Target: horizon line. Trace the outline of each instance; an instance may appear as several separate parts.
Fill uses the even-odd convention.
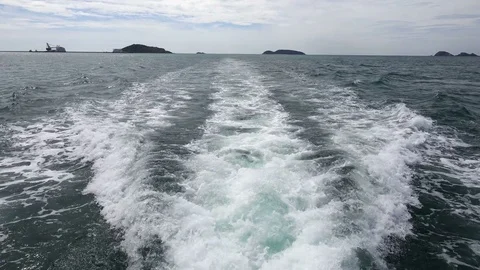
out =
[[[310,54],[306,53],[306,55],[297,55],[300,56],[389,56],[396,57],[394,56],[417,57],[427,57],[434,56],[433,54],[429,55],[417,54],[418,55],[412,54],[316,54],[318,53]],[[72,53],[97,53],[114,54],[118,54],[122,55],[127,54],[165,54],[163,53],[114,53],[111,51],[69,51],[63,52],[58,54]],[[213,53],[215,52],[209,53],[205,52],[204,56],[205,55],[259,55],[263,55],[263,53]],[[27,51],[23,50],[19,51],[9,50],[0,50],[0,53],[47,53],[47,51]],[[196,52],[173,52],[169,54],[192,54],[196,55]],[[287,56],[292,56],[291,54]],[[57,54],[59,53],[52,53]]]

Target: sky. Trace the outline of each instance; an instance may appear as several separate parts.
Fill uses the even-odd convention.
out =
[[[301,50],[309,54],[399,55],[431,55],[442,49],[457,54],[464,51],[480,54],[480,0],[258,0],[0,0],[0,50],[44,50],[46,42],[62,45],[69,51],[108,51],[135,43],[161,47],[176,53],[193,53],[199,51],[210,53],[234,53],[257,54],[266,50],[287,49]]]

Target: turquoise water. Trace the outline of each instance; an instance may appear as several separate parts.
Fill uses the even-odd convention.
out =
[[[477,269],[480,265],[479,184],[480,62],[475,58],[328,56],[181,55],[44,54],[0,53],[0,269]]]

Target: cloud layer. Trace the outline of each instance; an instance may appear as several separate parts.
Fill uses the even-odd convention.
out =
[[[61,41],[64,45],[76,50],[108,50],[121,42],[148,42],[186,52],[201,49],[186,44],[200,44],[218,52],[257,53],[265,49],[274,49],[282,47],[294,47],[312,53],[343,54],[431,54],[435,49],[470,50],[479,51],[471,44],[479,44],[479,24],[480,14],[470,12],[480,10],[480,2],[473,0],[448,1],[444,0],[431,1],[397,0],[205,0],[85,0],[0,0],[0,50],[25,49],[44,40],[35,40],[43,36],[47,38],[58,38],[59,33],[72,36],[75,42]],[[84,41],[96,37],[97,43]],[[152,37],[153,30],[158,38]],[[36,29],[33,36],[31,29]]]

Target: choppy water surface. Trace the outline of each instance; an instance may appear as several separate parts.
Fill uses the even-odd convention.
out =
[[[191,55],[37,54],[0,53],[0,256],[0,269],[478,269],[480,265],[480,61],[475,58]]]

